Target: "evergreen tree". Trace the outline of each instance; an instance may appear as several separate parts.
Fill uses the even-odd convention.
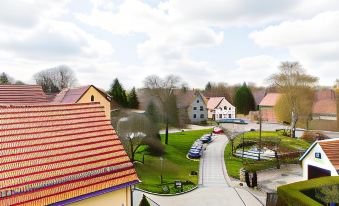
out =
[[[135,87],[133,87],[128,96],[128,106],[131,108],[138,109],[139,105],[138,97],[137,96]]]
[[[241,87],[238,88],[235,94],[235,104],[237,111],[238,114],[242,114],[246,115],[251,111],[255,110],[255,101],[252,93],[248,86],[247,86],[245,82]]]
[[[147,201],[149,200],[147,200],[145,195],[143,195],[142,199],[139,205],[140,206],[150,206],[149,202]]]
[[[119,104],[124,107],[127,107],[128,105],[126,93],[122,86],[117,78],[116,78],[111,86],[111,87],[108,93],[111,95],[112,99],[116,101]]]
[[[212,88],[212,86],[210,82],[208,82],[205,87],[205,91],[210,91]]]
[[[0,84],[10,84],[9,78],[8,78],[7,74],[3,72],[0,76]]]

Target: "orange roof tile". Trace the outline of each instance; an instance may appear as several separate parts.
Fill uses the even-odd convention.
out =
[[[73,198],[102,190],[127,184],[135,184],[138,180],[135,170],[110,122],[105,116],[102,106],[98,103],[86,103],[82,104],[66,104],[50,105],[20,106],[0,105],[0,206],[7,205],[46,205]]]
[[[0,85],[0,104],[23,104],[21,105],[30,104],[43,103],[47,103],[47,99],[40,85]]]
[[[262,100],[259,105],[262,106],[275,106],[275,105],[277,102],[281,95],[280,93],[268,93]]]
[[[319,141],[319,143],[321,147],[325,153],[328,158],[329,159],[336,170],[339,170],[339,139],[333,139],[331,140]]]

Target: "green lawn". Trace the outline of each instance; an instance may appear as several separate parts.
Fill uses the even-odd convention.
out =
[[[306,150],[311,144],[301,139],[294,139],[289,137],[283,136],[281,132],[262,132],[262,140],[264,141],[270,139],[280,139],[280,146],[281,150],[286,151],[291,151]],[[224,155],[226,167],[228,173],[231,177],[239,179],[239,171],[243,166],[243,162],[242,158],[232,156],[231,147],[230,142],[226,147]],[[259,161],[248,159],[244,159],[244,164],[248,165],[252,168],[258,171],[277,166],[275,160],[265,160]],[[259,132],[248,132],[243,135],[246,142],[250,140],[255,141],[259,141]],[[234,148],[242,142],[242,135],[238,135],[234,141]],[[297,162],[297,159],[293,159],[291,160],[286,160],[286,162]]]
[[[193,142],[204,134],[209,133],[213,130],[209,129],[207,130],[203,130],[183,132],[174,133],[169,135],[169,145],[165,145],[165,150],[163,166],[163,183],[168,186],[172,194],[177,192],[173,184],[175,180],[187,181],[191,183],[184,186],[184,190],[188,190],[192,188],[197,185],[198,181],[198,175],[190,175],[191,171],[195,171],[198,172],[199,168],[199,161],[188,160],[186,156]],[[137,159],[141,160],[143,155],[145,155],[145,160],[144,164],[136,163],[136,169],[139,177],[143,183],[138,184],[137,187],[152,192],[163,193],[160,177],[161,172],[160,165],[160,160],[158,156],[153,156],[147,151],[147,147],[143,146],[137,151],[136,158]],[[164,135],[161,135],[163,141],[164,143]]]

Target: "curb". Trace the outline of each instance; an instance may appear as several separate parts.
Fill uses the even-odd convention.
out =
[[[199,187],[197,186],[196,186],[191,189],[187,191],[179,193],[173,194],[167,194],[155,193],[144,190],[137,188],[135,188],[133,189],[144,193],[153,195],[158,196],[176,196],[185,194],[193,191],[197,189]]]

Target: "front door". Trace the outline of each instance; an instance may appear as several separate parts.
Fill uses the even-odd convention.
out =
[[[308,165],[308,179],[319,178],[317,177],[331,176],[331,172],[328,170],[317,167],[310,165]]]

